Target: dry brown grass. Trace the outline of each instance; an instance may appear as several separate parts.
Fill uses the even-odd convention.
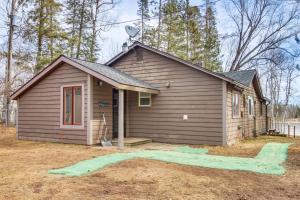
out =
[[[79,145],[72,145],[24,141],[16,141],[12,129],[10,133],[0,134],[0,199],[126,199],[300,199],[300,139],[293,139],[273,137],[264,137],[248,140],[229,148],[217,147],[208,147],[211,154],[247,156],[254,156],[264,144],[271,141],[296,143],[289,150],[289,157],[286,164],[288,171],[284,176],[275,176],[265,175],[248,172],[221,170],[178,165],[156,161],[140,159],[127,161],[108,167],[89,175],[80,177],[66,177],[55,175],[50,175],[46,172],[52,168],[62,167],[83,160],[111,152]]]

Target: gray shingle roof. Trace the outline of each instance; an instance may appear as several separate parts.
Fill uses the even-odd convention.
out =
[[[254,75],[255,77],[256,71],[256,70],[252,69],[254,70],[249,70],[233,71],[220,73],[227,77],[232,79],[248,87],[251,85]]]
[[[128,51],[124,52],[125,51],[121,52],[111,59],[104,64],[111,66],[110,65],[113,63],[129,52],[133,49],[137,47],[140,47],[168,58],[174,60],[187,66],[205,73],[210,75],[221,79],[230,82],[234,82],[233,80],[227,77],[220,73],[214,72],[204,68],[205,67],[199,66],[201,65],[193,64],[192,62],[184,60],[178,57],[171,54],[152,47],[148,46],[137,41],[136,41],[129,47]]]
[[[129,85],[133,86],[140,87],[157,90],[157,88],[153,85],[133,77],[114,68],[102,64],[96,63],[80,60],[74,58],[66,57],[69,59],[100,74],[121,84]]]

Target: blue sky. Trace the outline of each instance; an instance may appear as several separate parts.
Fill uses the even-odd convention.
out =
[[[110,50],[113,43],[113,47],[114,46],[118,44],[121,48],[122,43],[126,41],[128,37],[124,29],[125,25],[133,25],[133,22],[128,22],[130,23],[120,24],[113,27],[107,32],[103,34],[104,39],[103,44],[103,49],[107,50],[103,53],[103,57],[99,59],[101,60],[99,61],[104,61],[110,58],[111,54]],[[137,1],[135,0],[118,0],[120,1],[115,8],[111,11],[111,15],[114,16],[118,17],[116,21],[124,21],[138,19],[137,12]],[[217,25],[222,24],[222,29],[220,26],[219,29],[219,34],[223,34],[227,33],[230,28],[230,24],[221,22]],[[222,8],[220,3],[215,4],[217,7],[219,19],[222,19],[222,21],[227,21],[226,16],[222,14],[224,12]],[[206,1],[192,0],[190,2],[192,6],[193,5],[197,6],[202,5]]]
[[[103,56],[98,61],[102,62],[106,61],[119,51],[121,50],[121,46],[123,42],[124,42],[128,39],[128,35],[126,33],[124,29],[125,25],[133,25],[133,21],[128,23],[122,24],[113,27],[107,32],[103,34],[103,41],[101,45],[103,52]],[[138,18],[137,13],[137,4],[136,0],[121,0],[120,2],[114,9],[111,13],[112,16],[117,16],[117,21],[122,21],[133,20]],[[229,34],[232,29],[230,23],[228,23],[229,19],[226,14],[221,2],[217,2],[216,5],[217,20],[218,30],[220,35]],[[293,83],[294,87],[292,102],[295,103],[300,104],[300,80],[299,78]],[[198,5],[196,6],[203,5],[203,1],[195,0],[191,0],[191,5]],[[225,53],[227,51],[222,51]],[[222,48],[226,48],[225,46]]]
[[[129,38],[124,29],[125,25],[133,25],[133,21],[128,23],[120,24],[113,27],[107,32],[105,32],[101,35],[102,41],[100,44],[101,51],[101,55],[99,58],[99,62],[104,62],[118,53],[121,49],[121,44]],[[113,10],[111,10],[108,16],[118,22],[138,19],[137,12],[137,0],[115,0],[119,2]],[[220,35],[229,34],[230,32],[232,24],[227,22],[230,21],[227,16],[222,4],[224,3],[220,1],[216,3],[217,22],[218,30]],[[4,18],[5,18],[3,10],[0,10],[0,41],[1,44],[6,41],[6,37],[1,36],[3,34],[7,34],[4,31],[5,22]],[[298,77],[298,80],[294,82],[294,86],[295,90],[293,92],[294,96],[292,102],[300,104],[300,80]],[[196,6],[203,5],[204,0],[190,0],[191,4]],[[2,74],[4,71],[4,66],[0,62],[1,67],[0,69]],[[222,52],[226,54],[227,53],[225,45],[222,45],[224,50]],[[3,4],[3,1],[0,1],[0,4]]]

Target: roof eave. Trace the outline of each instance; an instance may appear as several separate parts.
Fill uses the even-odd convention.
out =
[[[96,72],[88,68],[87,68],[80,64],[70,59],[63,55],[62,55],[52,62],[46,67],[22,86],[18,89],[11,95],[11,100],[15,100],[21,95],[28,89],[32,87],[34,84],[40,80],[49,73],[57,66],[63,62],[71,65],[95,77],[102,80],[119,89],[123,89],[141,92],[145,92],[157,94],[159,93],[159,90],[157,89],[141,87],[130,85],[123,84],[116,81],[107,77],[104,75]]]

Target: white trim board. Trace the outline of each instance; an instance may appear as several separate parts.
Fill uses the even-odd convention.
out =
[[[84,121],[85,115],[84,111],[85,103],[84,98],[85,100],[85,94],[84,89],[85,91],[84,84],[85,83],[76,83],[72,84],[66,84],[60,85],[60,129],[70,129],[83,130],[84,128]],[[81,86],[82,88],[82,114],[81,125],[64,125],[63,122],[63,88],[66,87],[75,87],[77,86]]]
[[[223,133],[222,137],[223,139],[222,144],[223,142],[223,146],[227,146],[228,142],[227,141],[227,84],[224,80],[222,83],[222,127]]]
[[[93,75],[92,77],[89,73],[87,76],[87,143],[88,145],[92,145],[93,143],[93,127],[92,123],[93,115]]]

